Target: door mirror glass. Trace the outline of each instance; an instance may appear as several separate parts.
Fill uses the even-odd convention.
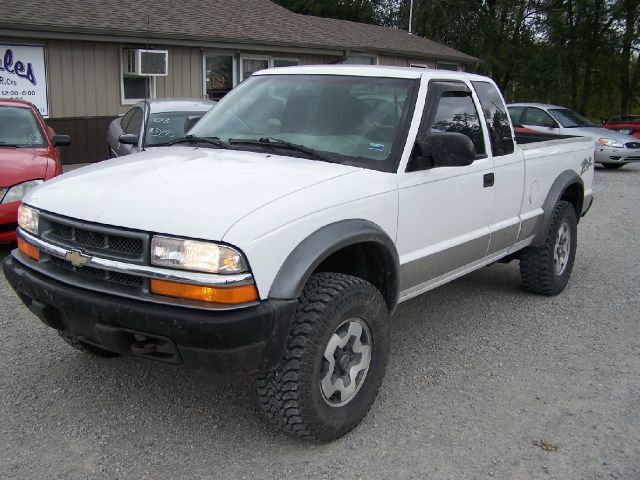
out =
[[[123,144],[132,145],[137,145],[138,143],[138,136],[133,134],[123,134],[119,136],[119,142]]]
[[[69,135],[53,135],[51,139],[54,146],[58,147],[59,146],[63,146],[70,145],[71,143],[71,139]]]

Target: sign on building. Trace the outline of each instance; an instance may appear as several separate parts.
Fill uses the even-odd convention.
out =
[[[48,105],[44,50],[44,46],[32,46],[0,44],[0,98],[13,98],[26,100],[34,104],[44,117],[48,117]]]

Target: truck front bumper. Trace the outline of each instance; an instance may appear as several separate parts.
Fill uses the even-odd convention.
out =
[[[118,354],[140,356],[172,364],[181,364],[229,373],[251,373],[267,371],[275,367],[282,358],[296,306],[296,300],[265,300],[257,305],[241,309],[220,311],[202,310],[177,306],[157,304],[87,290],[56,281],[30,269],[9,255],[3,262],[5,276],[24,304],[48,326],[68,332],[84,342]]]

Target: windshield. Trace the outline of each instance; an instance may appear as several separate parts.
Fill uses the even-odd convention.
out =
[[[0,147],[14,146],[15,147],[42,147],[46,146],[45,137],[39,124],[34,114],[29,108],[6,106],[0,106]]]
[[[206,111],[197,111],[193,112],[187,111],[182,111],[178,112],[162,112],[150,113],[146,135],[146,146],[152,146],[162,144],[183,137],[204,115]]]
[[[598,126],[586,118],[575,112],[571,111],[567,109],[550,109],[549,112],[554,118],[557,121],[565,128],[580,127],[596,127]]]
[[[393,169],[392,151],[409,105],[407,98],[412,93],[415,82],[409,79],[319,75],[266,75],[251,77],[230,93],[189,132],[199,137],[216,137],[225,142],[229,142],[236,148],[265,150],[274,148],[278,141],[294,144],[318,153],[321,158],[387,171]],[[279,154],[308,157],[300,150],[291,148]],[[242,140],[270,139],[270,142],[243,143]]]

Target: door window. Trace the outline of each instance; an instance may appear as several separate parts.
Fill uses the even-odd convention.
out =
[[[544,111],[538,108],[529,107],[525,112],[523,124],[526,125],[537,126],[551,128],[558,128],[556,123],[551,116]]]
[[[485,116],[491,144],[493,156],[501,156],[510,154],[514,152],[514,146],[509,119],[506,107],[497,90],[493,85],[487,82],[473,82],[478,97]]]
[[[445,92],[440,98],[434,120],[431,126],[430,132],[455,132],[464,134],[471,139],[475,146],[476,154],[483,155],[486,153],[483,136],[478,113],[469,92],[455,91]]]
[[[132,108],[122,117],[120,121],[120,125],[122,130],[125,131],[129,124],[136,108]]]
[[[142,124],[142,109],[138,107],[132,108],[132,115],[127,125],[123,130],[125,133],[130,134],[139,135]]]

